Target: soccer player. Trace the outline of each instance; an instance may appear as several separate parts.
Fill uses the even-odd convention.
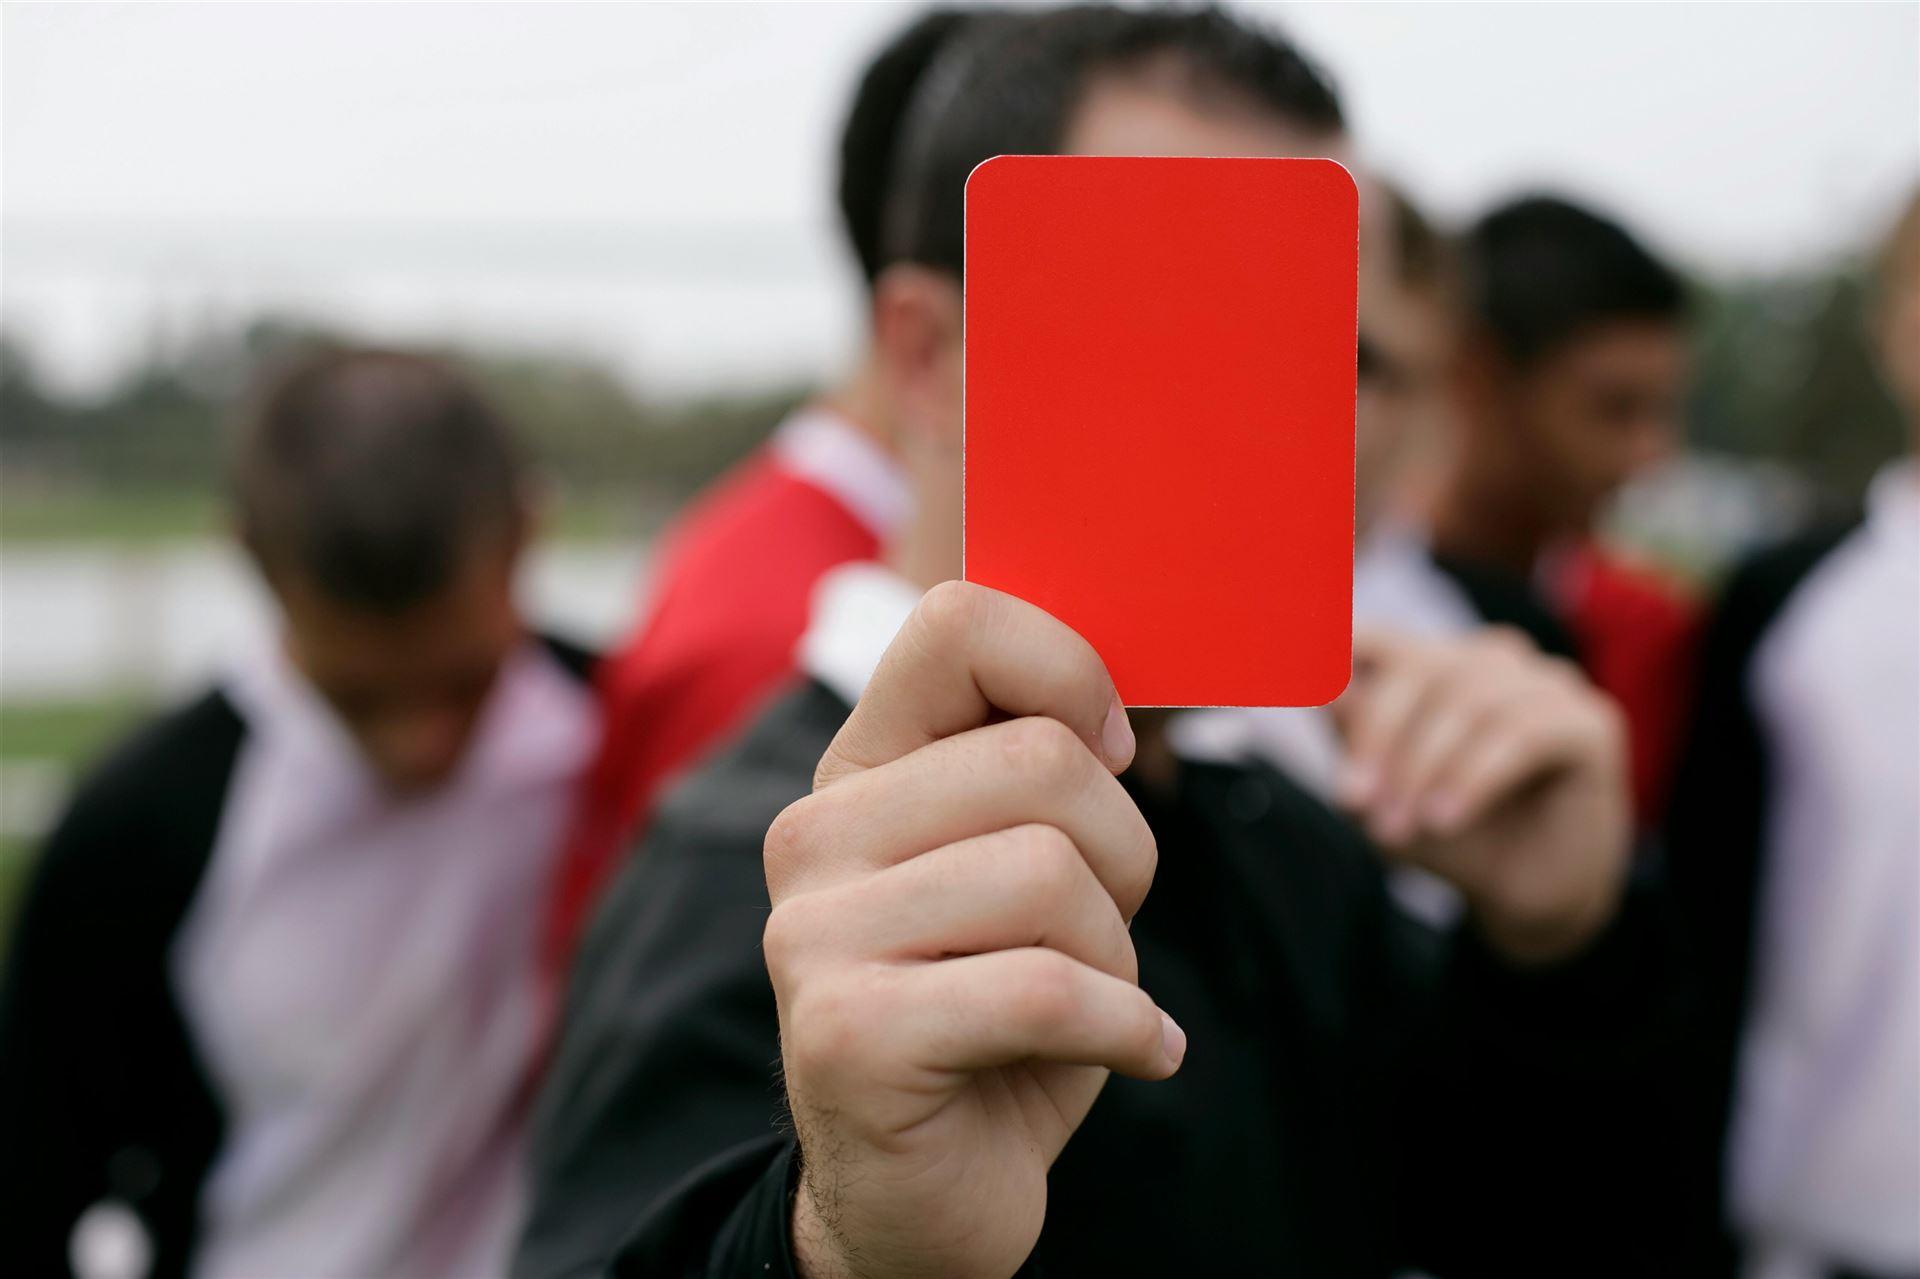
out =
[[[140,1272],[254,1279],[265,1275],[469,1276],[501,1271],[520,1217],[525,1098],[542,1043],[539,908],[598,729],[585,653],[527,633],[511,584],[532,528],[527,472],[508,427],[459,375],[434,359],[386,350],[339,350],[304,360],[270,382],[243,420],[232,465],[236,529],[278,607],[275,642],[238,658],[212,688],[142,728],[83,784],[41,854],[17,922],[0,1005],[0,1254],[11,1274]]]
[[[1695,606],[1661,576],[1600,546],[1595,525],[1608,499],[1626,482],[1669,454],[1677,441],[1688,362],[1685,289],[1675,272],[1620,224],[1563,199],[1540,196],[1517,200],[1487,213],[1464,237],[1468,323],[1456,380],[1458,438],[1432,504],[1431,543],[1439,561],[1469,586],[1503,582],[1510,596],[1532,587],[1569,637],[1575,654],[1597,684],[1620,702],[1630,726],[1637,812],[1645,825],[1658,816],[1672,768],[1687,697],[1685,676],[1697,627]]]

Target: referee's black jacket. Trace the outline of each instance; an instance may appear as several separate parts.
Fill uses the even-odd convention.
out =
[[[1136,795],[1160,843],[1157,882],[1132,927],[1144,985],[1189,1034],[1189,1051],[1178,1075],[1153,1084],[1113,1077],[1050,1174],[1046,1224],[1028,1269],[1054,1277],[1132,1275],[1468,1276],[1681,1274],[1664,1250],[1658,1149],[1650,1147],[1677,1007],[1667,978],[1668,930],[1637,893],[1592,949],[1552,971],[1512,971],[1465,933],[1448,944],[1389,907],[1378,858],[1349,824],[1265,767],[1187,766],[1173,796]],[[517,1275],[784,1276],[796,1147],[783,1120],[775,1005],[759,944],[768,909],[761,844],[774,815],[808,790],[815,765],[849,707],[826,687],[809,683],[770,709],[730,752],[676,793],[598,911],[569,995],[562,1038],[537,1111],[531,1215],[515,1266]]]

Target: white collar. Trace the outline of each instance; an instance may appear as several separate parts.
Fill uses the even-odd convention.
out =
[[[1427,531],[1418,525],[1396,517],[1381,520],[1356,546],[1353,580],[1353,611],[1356,625],[1382,626],[1418,636],[1450,636],[1476,629],[1482,624],[1477,611],[1460,586],[1437,567],[1432,559]]]
[[[851,562],[827,571],[813,587],[808,627],[795,649],[799,669],[826,685],[850,705],[858,701],[884,653],[920,599],[921,590],[889,568],[873,562]],[[1419,634],[1454,634],[1476,624],[1470,605],[1447,594],[1452,583],[1430,565],[1417,529],[1385,525],[1368,538],[1356,587],[1356,612],[1364,621],[1395,622]]]
[[[229,666],[222,685],[253,736],[304,778],[300,801],[281,814],[283,830],[333,828],[399,809],[456,805],[475,792],[568,776],[580,769],[598,734],[598,714],[589,689],[564,671],[540,640],[530,635],[504,660],[456,772],[440,788],[401,800],[388,794],[338,716],[295,666],[277,639],[239,655]]]
[[[296,668],[278,635],[238,653],[227,665],[222,687],[256,739],[273,743],[276,750],[302,760],[302,766],[328,774],[328,784],[351,792],[357,801],[377,792],[378,782],[344,726],[318,692]]]
[[[1920,460],[1908,457],[1888,463],[1877,472],[1870,484],[1866,498],[1866,524],[1876,537],[1907,543],[1920,539]]]
[[[877,563],[853,562],[831,569],[816,583],[812,596],[809,624],[796,649],[796,661],[802,670],[828,687],[849,705],[856,704],[889,645],[920,599],[922,591],[895,572]]]
[[[910,481],[898,461],[843,416],[817,404],[796,409],[777,429],[770,446],[783,468],[831,494],[845,506],[882,542],[890,538],[912,513],[913,499]]]

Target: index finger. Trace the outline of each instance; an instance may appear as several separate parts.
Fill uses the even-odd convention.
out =
[[[1105,666],[1089,644],[1069,627],[1042,610],[1012,596],[971,583],[949,581],[929,590],[896,636],[856,706],[827,749],[815,774],[816,790],[844,776],[886,764],[935,741],[987,724],[995,714],[1050,717],[1068,726],[1111,771],[1121,772],[1133,759],[1134,737]]]

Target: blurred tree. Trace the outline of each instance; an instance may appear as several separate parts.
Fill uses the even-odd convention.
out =
[[[1868,323],[1865,277],[1860,270],[1851,268],[1823,276],[1790,276],[1737,283],[1714,290],[1702,299],[1695,380],[1689,414],[1691,445],[1706,451],[1785,463],[1809,482],[1822,507],[1832,512],[1856,504],[1874,470],[1903,449],[1904,435],[1898,413],[1879,379]]]
[[[85,521],[102,514],[100,532],[152,531],[153,519],[117,517],[132,511],[200,511],[174,530],[199,533],[211,527],[223,487],[222,432],[235,400],[251,374],[306,347],[338,341],[338,335],[314,325],[268,316],[235,330],[205,327],[170,342],[151,342],[149,356],[97,401],[73,402],[45,394],[19,344],[0,337],[0,503],[8,532],[86,533]],[[556,490],[562,527],[624,536],[644,534],[664,520],[672,508],[756,445],[807,389],[796,387],[664,403],[643,401],[602,364],[564,354],[449,350],[514,420]],[[46,518],[47,505],[66,506],[77,518]]]
[[[203,324],[149,343],[149,356],[97,401],[72,402],[45,392],[18,340],[0,335],[0,515],[9,534],[46,529],[65,535],[133,530],[195,532],[215,527],[222,484],[221,432],[234,400],[253,371],[306,345],[340,340],[324,327],[284,317],[263,317],[238,327]],[[1822,505],[1836,510],[1856,501],[1873,469],[1902,448],[1902,427],[1876,375],[1864,316],[1864,274],[1850,265],[1838,271],[1735,281],[1704,290],[1699,309],[1697,373],[1689,407],[1690,445],[1704,452],[1783,464],[1810,482]],[[630,537],[649,533],[677,504],[758,443],[807,388],[799,386],[658,403],[638,395],[603,363],[561,352],[470,350],[446,352],[470,370],[518,424],[552,484],[562,529]],[[66,519],[36,518],[35,513],[63,502],[79,512]]]

